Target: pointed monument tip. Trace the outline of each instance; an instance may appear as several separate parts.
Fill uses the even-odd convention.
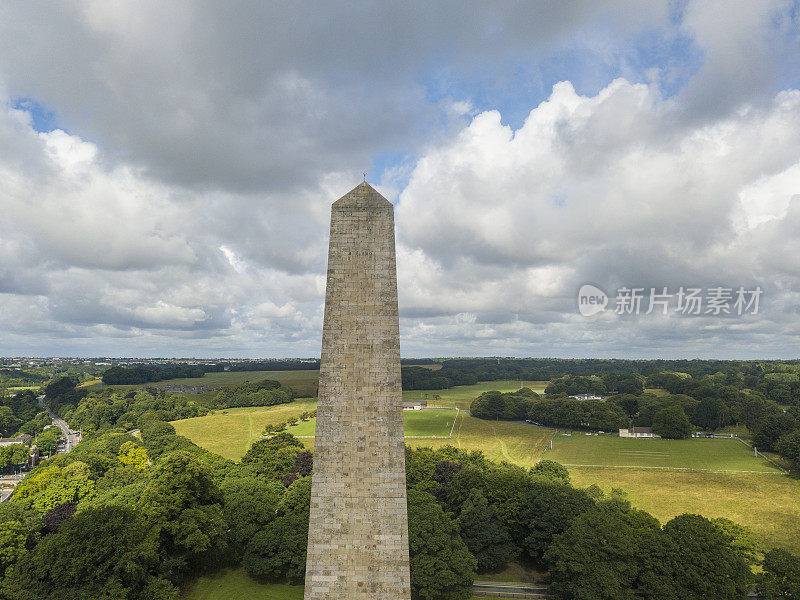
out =
[[[385,198],[367,182],[363,181],[349,192],[333,203],[336,206],[355,204],[391,205],[391,203]]]

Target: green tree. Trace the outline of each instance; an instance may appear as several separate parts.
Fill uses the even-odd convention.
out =
[[[202,564],[224,554],[227,548],[226,539],[226,524],[222,517],[222,494],[212,479],[210,469],[189,452],[179,451],[166,456],[156,468],[140,497],[137,506],[147,518],[152,528],[158,534],[165,557],[163,563],[164,573],[172,580],[177,580],[191,566]]]
[[[45,386],[44,391],[45,397],[50,400],[67,395],[74,391],[77,385],[80,383],[77,377],[64,375],[66,376],[56,377]]]
[[[710,520],[723,534],[731,545],[748,564],[753,565],[758,564],[758,549],[756,541],[750,529],[725,518],[720,517]]]
[[[557,462],[549,460],[541,460],[532,468],[531,472],[535,475],[549,480],[567,484],[569,483],[570,479],[569,471],[564,466]]]
[[[486,419],[500,419],[503,415],[505,407],[505,403],[502,392],[497,391],[488,391],[483,393],[472,401],[470,408],[470,413],[476,417]]]
[[[687,600],[704,600],[710,598],[721,600],[738,600],[745,597],[751,577],[751,571],[743,558],[731,545],[722,530],[707,519],[698,515],[683,514],[669,521],[661,531],[650,532],[643,544],[642,552],[645,566],[642,570],[638,590],[641,596],[655,600],[666,598],[679,598]]]
[[[800,428],[797,431],[783,436],[779,439],[776,445],[776,451],[783,457],[787,459],[795,465],[795,466],[800,467]]]
[[[66,502],[72,502],[79,503],[85,500],[91,500],[95,494],[95,484],[91,477],[91,472],[87,464],[79,460],[71,463],[62,469],[58,465],[52,464],[29,475],[18,485],[12,501],[26,508],[33,508],[40,512],[44,512]]]
[[[791,432],[797,428],[797,424],[793,418],[788,414],[782,412],[769,415],[759,422],[754,431],[752,442],[755,447],[761,450],[768,451],[772,451],[776,450],[776,445],[780,437]]]
[[[458,522],[460,534],[468,549],[476,559],[478,571],[495,571],[504,568],[514,551],[507,528],[498,520],[496,509],[490,505],[479,489],[473,489],[462,507]]]
[[[14,415],[12,409],[8,406],[0,405],[0,434],[4,437],[9,436],[15,429],[19,421]]]
[[[296,455],[305,450],[302,443],[286,431],[269,438],[260,439],[253,443],[241,461],[242,465],[246,465],[253,472],[265,478],[281,480],[286,476],[294,472],[296,468]]]
[[[302,512],[296,512],[280,516],[267,525],[265,529],[255,534],[247,547],[242,563],[247,572],[251,577],[262,580],[277,581],[287,580],[296,583],[302,583],[305,574],[309,515],[307,510]]]
[[[284,492],[283,486],[277,482],[266,482],[259,478],[253,477],[236,478],[226,479],[221,486],[224,500],[223,517],[229,528],[229,536],[232,546],[237,547],[243,552],[249,541],[260,531],[264,529],[276,516],[276,508]]]
[[[28,529],[22,521],[11,520],[0,523],[0,580],[8,567],[17,562],[22,555],[26,552],[26,542],[28,538]]]
[[[253,578],[276,581],[285,580],[301,583],[305,573],[310,504],[311,476],[297,480],[288,487],[277,505],[276,512],[278,516],[263,529],[255,534],[247,546],[242,565]]]
[[[138,598],[147,584],[156,559],[156,542],[149,534],[146,522],[139,513],[129,508],[117,506],[81,511],[63,525],[58,533],[46,536],[29,552],[22,555],[1,583],[4,597],[19,600],[57,600],[87,598],[102,600],[117,600]]]
[[[800,598],[800,557],[794,555],[783,549],[773,549],[765,554],[762,566],[763,571],[758,578],[758,591],[762,600],[783,600]]]
[[[635,600],[635,582],[641,570],[641,539],[646,533],[660,530],[658,520],[645,512],[633,509],[625,502],[614,500],[600,504],[598,508],[582,513],[565,532],[556,537],[544,557],[550,566],[551,582],[550,591],[557,597],[569,598],[573,600]]]
[[[424,492],[408,490],[408,512],[409,546],[411,561],[411,591],[413,600],[465,600],[471,597],[471,588],[477,563],[459,535],[457,525],[440,507],[433,496]]]
[[[140,446],[133,442],[128,441],[121,446],[118,457],[121,463],[132,467],[138,470],[145,470],[150,463],[146,448]]]
[[[655,413],[653,417],[652,426],[653,432],[664,438],[671,439],[681,439],[689,437],[692,432],[691,424],[683,408],[677,404],[673,404],[662,409]]]
[[[560,483],[544,482],[535,482],[522,499],[520,513],[524,526],[525,537],[521,545],[533,560],[541,561],[556,536],[567,530],[578,516],[595,507],[587,492]]]
[[[276,511],[278,515],[283,515],[297,513],[301,513],[309,510],[310,506],[311,486],[311,475],[295,480],[285,491],[277,506]]]
[[[35,444],[42,453],[52,453],[56,451],[60,433],[58,429],[52,426],[51,428],[44,431],[35,439]]]

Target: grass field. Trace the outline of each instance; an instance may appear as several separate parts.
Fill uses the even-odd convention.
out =
[[[724,517],[751,528],[761,549],[783,547],[796,552],[800,551],[800,481],[786,476],[740,473],[726,473],[605,468],[568,467],[573,484],[581,488],[595,483],[607,493],[614,487],[625,490],[632,504],[651,513],[664,523],[675,516],[684,513],[700,514],[709,518]]]
[[[457,413],[453,410],[403,410],[404,432],[405,436],[435,436],[445,438],[449,436]],[[288,427],[287,431],[296,436],[314,436],[315,430],[316,418]]]
[[[420,400],[428,400],[429,406],[456,407],[467,410],[472,400],[483,392],[495,390],[503,392],[517,391],[522,387],[529,387],[534,391],[541,394],[548,383],[547,381],[498,380],[498,381],[482,382],[474,385],[466,386],[456,386],[452,388],[443,390],[413,390],[403,391],[403,401]]]
[[[316,408],[316,400],[306,399],[270,407],[235,408],[220,410],[206,416],[180,420],[172,422],[178,434],[185,436],[197,444],[224,457],[236,460],[242,457],[249,447],[261,434],[266,424],[276,424],[293,417],[299,417],[301,413]]]
[[[487,458],[497,461],[506,461],[526,467],[533,467],[541,456],[553,433],[550,429],[532,426],[525,423],[481,420],[466,414],[462,410],[459,414],[451,439],[406,439],[406,444],[411,447],[428,447],[439,448],[446,445],[450,445],[467,450],[481,450]]]
[[[679,440],[621,438],[615,435],[589,435],[574,431],[571,437],[560,433],[553,438],[553,449],[545,452],[545,458],[556,461],[568,466],[595,466],[638,467],[657,469],[676,469],[714,471],[737,471],[775,474],[780,472],[776,467],[762,457],[755,457],[752,450],[737,440],[698,438]]]
[[[216,411],[211,415],[172,422],[177,432],[203,447],[227,458],[238,460],[261,434],[265,425],[269,423],[277,423],[317,407],[314,400],[300,400],[289,404],[267,407],[239,408]],[[456,419],[451,438],[438,439],[430,438],[407,438],[406,443],[413,447],[453,445],[468,450],[480,450],[490,459],[500,461],[504,460],[528,467],[535,465],[552,436],[552,430],[519,423],[481,420],[465,414],[461,411]],[[448,422],[452,425],[453,411],[404,411],[404,421],[409,418],[413,424],[415,435],[448,435],[444,431]],[[311,435],[312,421],[306,421],[292,431],[297,435]],[[303,438],[303,444],[313,449],[313,439]]]
[[[607,493],[613,488],[624,489],[634,505],[651,513],[663,523],[680,513],[695,513],[710,517],[724,517],[751,527],[762,550],[778,546],[800,551],[800,481],[781,475],[779,470],[763,458],[753,456],[752,450],[737,440],[699,438],[683,440],[626,439],[611,435],[588,436],[582,433],[574,433],[570,438],[558,433],[553,440],[553,450],[547,450],[543,457],[567,465],[574,485],[581,487],[596,484]],[[594,467],[577,465],[603,465]]]
[[[302,600],[304,585],[264,584],[257,582],[247,576],[243,570],[230,570],[210,576],[204,576],[199,578],[185,589],[180,600]],[[483,600],[482,597],[473,597],[473,600]]]
[[[262,584],[253,580],[242,570],[230,570],[210,576],[203,576],[199,578],[188,587],[181,596],[182,600],[302,600],[304,587],[300,585],[272,584]]]

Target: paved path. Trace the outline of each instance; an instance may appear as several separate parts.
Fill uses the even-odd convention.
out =
[[[485,582],[475,581],[472,590],[474,595],[505,598],[517,598],[540,599],[548,598],[547,592],[548,588],[546,585],[538,584],[514,583],[503,583]]]

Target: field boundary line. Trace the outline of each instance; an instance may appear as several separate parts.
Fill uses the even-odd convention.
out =
[[[623,468],[632,469],[655,470],[686,471],[690,472],[711,473],[736,473],[751,474],[788,475],[788,473],[783,471],[776,472],[774,471],[734,470],[701,469],[686,467],[649,466],[631,465],[611,465],[589,464],[560,463],[564,466],[571,467],[606,468]]]
[[[452,438],[453,431],[457,422],[459,414],[459,409],[460,408],[456,407],[456,415],[448,437],[448,440]]]
[[[548,450],[550,445],[555,438],[560,432],[559,430],[554,430],[553,434],[548,442],[547,440],[544,445],[544,449],[535,464],[539,464],[544,458]]]
[[[791,471],[788,471],[782,466],[768,457],[764,455],[760,452],[753,446],[738,436],[734,436],[734,438],[742,443],[749,448],[754,449],[755,453],[760,456],[767,461],[777,468],[785,475],[789,475]]]

